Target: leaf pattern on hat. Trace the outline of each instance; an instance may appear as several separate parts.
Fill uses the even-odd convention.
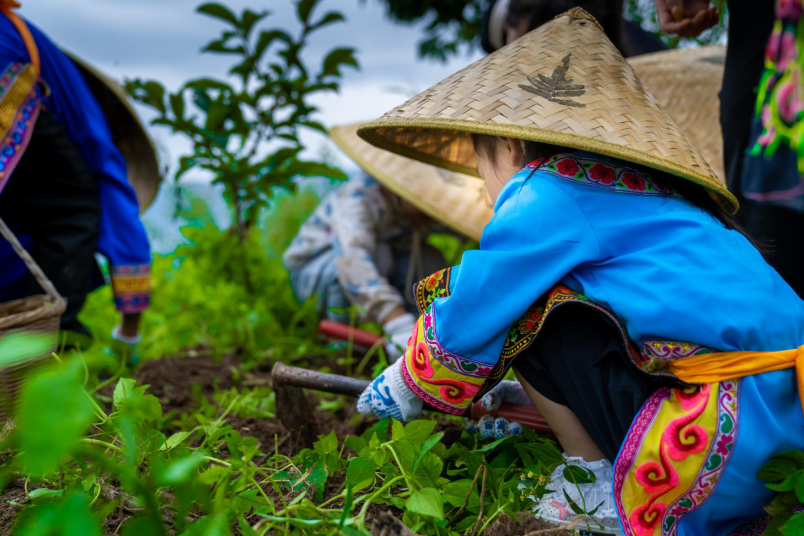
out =
[[[570,53],[564,57],[561,64],[554,69],[552,76],[548,77],[542,74],[537,74],[537,78],[526,76],[531,85],[518,84],[519,88],[537,95],[549,101],[568,106],[577,107],[585,107],[586,105],[567,98],[574,97],[583,95],[585,92],[584,85],[576,84],[572,84],[573,80],[566,77],[569,67],[570,58],[572,54]]]

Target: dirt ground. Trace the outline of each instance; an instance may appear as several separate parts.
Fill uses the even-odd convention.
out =
[[[263,383],[269,386],[270,370],[266,367],[258,368],[243,376],[237,372],[238,360],[234,355],[226,355],[218,360],[199,351],[191,351],[187,357],[170,357],[145,362],[134,374],[139,383],[150,385],[148,392],[158,397],[166,414],[191,412],[198,402],[199,395],[212,396],[216,387],[224,390],[239,384],[234,379],[234,373],[252,383]],[[292,433],[276,419],[268,420],[230,415],[226,421],[241,434],[255,437],[261,441],[263,452],[274,454],[275,448],[282,454],[293,456],[301,447]],[[354,405],[348,404],[336,413],[313,409],[314,429],[317,433],[328,433],[333,429],[341,440],[347,436],[361,434],[372,422],[359,419],[352,425]],[[0,495],[0,536],[5,536],[12,533],[14,521],[25,499],[23,480],[13,480]],[[523,514],[521,525],[506,516],[494,523],[485,533],[490,536],[520,536],[551,527],[527,514]],[[435,430],[445,433],[444,442],[449,445],[460,438],[462,427],[456,420],[440,419]],[[105,529],[106,534],[114,534],[119,524],[127,518],[126,512],[116,511],[106,518]],[[368,517],[372,519],[391,507],[380,506],[370,509]],[[314,392],[308,392],[308,402],[311,408],[317,408],[319,401]],[[335,491],[341,483],[331,478],[328,487]],[[390,513],[400,519],[403,511],[393,508]],[[564,531],[548,533],[562,535],[571,533]],[[115,488],[111,493],[120,493]]]

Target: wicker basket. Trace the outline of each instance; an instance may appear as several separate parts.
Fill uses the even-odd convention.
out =
[[[36,295],[0,304],[0,339],[12,333],[23,332],[45,334],[52,338],[52,350],[5,367],[0,368],[0,419],[4,420],[12,415],[17,395],[24,378],[31,369],[49,358],[51,352],[57,348],[60,318],[66,307],[66,302],[30,255],[21,245],[2,219],[0,219],[0,235],[10,243],[15,251],[22,259],[44,291],[45,295]]]

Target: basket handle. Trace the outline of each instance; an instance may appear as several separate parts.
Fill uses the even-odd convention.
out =
[[[0,235],[8,241],[16,253],[21,258],[36,280],[51,300],[54,301],[61,299],[61,296],[55,287],[29,253],[23,247],[15,235],[8,227],[4,221],[0,217]]]

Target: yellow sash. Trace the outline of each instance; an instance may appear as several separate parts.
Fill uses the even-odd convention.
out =
[[[682,381],[690,383],[711,383],[734,379],[761,373],[781,370],[795,367],[796,371],[799,394],[804,412],[804,344],[796,349],[773,352],[752,352],[748,351],[699,354],[671,361],[669,365],[669,370]]]

